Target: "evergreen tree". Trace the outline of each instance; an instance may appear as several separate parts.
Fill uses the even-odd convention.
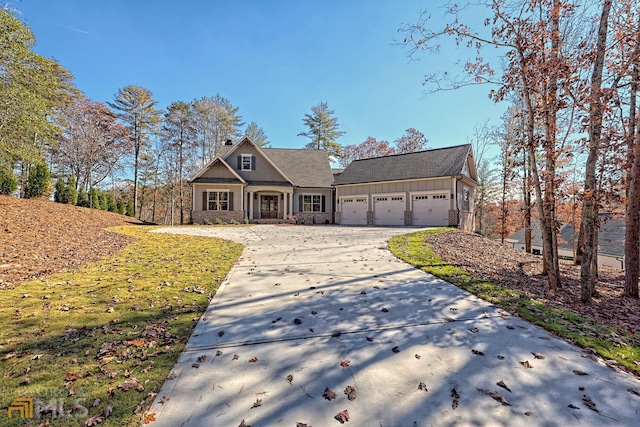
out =
[[[126,209],[126,215],[130,217],[134,217],[135,214],[133,202],[132,200],[128,200],[127,202]]]
[[[333,110],[329,110],[327,103],[321,102],[312,107],[312,114],[306,114],[303,120],[304,124],[310,129],[308,131],[299,133],[298,136],[304,136],[312,140],[305,148],[310,149],[325,150],[330,158],[336,160],[340,157],[341,151],[341,145],[335,140],[346,133],[339,130],[339,126]]]
[[[54,202],[59,203],[66,203],[65,186],[65,184],[62,178],[63,177],[58,177],[54,189]]]
[[[89,192],[89,207],[92,208],[96,209],[100,209],[100,200],[98,192],[95,188],[92,187]]]
[[[264,148],[268,148],[269,144],[268,138],[263,128],[259,126],[256,122],[251,122],[246,128],[245,132],[245,136],[249,137],[257,146]]]
[[[116,212],[117,210],[117,205],[115,200],[112,194],[108,192],[106,192],[107,204],[107,210],[111,212]]]
[[[45,196],[49,194],[50,178],[49,170],[45,162],[41,162],[32,167],[28,177],[28,179],[24,194],[25,198],[36,198]]]
[[[86,207],[90,207],[90,205],[88,195],[84,188],[80,188],[77,198],[77,206]]]
[[[76,187],[76,180],[74,175],[70,175],[67,179],[66,189],[65,187],[67,199],[66,203],[74,205],[78,204],[78,191]]]
[[[9,168],[0,167],[0,194],[5,195],[9,195],[16,191],[17,187],[17,182],[13,173]]]
[[[125,204],[123,200],[118,200],[116,208],[116,212],[122,215],[126,214],[125,213]]]
[[[101,190],[99,194],[100,200],[100,204],[99,208],[102,210],[103,210],[107,211],[109,207],[108,195],[106,192],[102,191]]]

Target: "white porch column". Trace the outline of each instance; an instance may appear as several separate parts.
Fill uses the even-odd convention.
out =
[[[249,211],[248,216],[249,220],[253,220],[253,194],[255,193],[251,192],[248,192],[249,198]]]
[[[289,207],[290,215],[294,216],[293,215],[293,191],[289,193]]]

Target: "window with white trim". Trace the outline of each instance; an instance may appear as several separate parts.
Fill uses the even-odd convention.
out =
[[[244,170],[252,170],[252,156],[250,155],[243,155],[245,154],[241,155],[241,169]]]
[[[208,210],[213,211],[229,211],[229,191],[209,191],[208,193],[207,200]]]
[[[303,195],[303,207],[302,212],[322,212],[322,199],[321,195]]]

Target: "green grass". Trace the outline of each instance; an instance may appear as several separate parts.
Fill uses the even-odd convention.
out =
[[[571,311],[554,308],[512,290],[498,286],[473,276],[441,259],[429,246],[425,239],[430,235],[445,232],[449,229],[430,229],[394,237],[389,242],[390,249],[399,258],[406,262],[453,284],[542,328],[583,348],[590,348],[606,360],[613,360],[635,374],[640,376],[640,337],[614,328],[604,326],[593,319],[583,317]]]
[[[79,425],[90,417],[103,414],[107,407],[112,407],[111,415],[103,419],[101,426],[131,426],[140,424],[145,411],[164,381],[185,345],[197,321],[221,282],[242,251],[241,245],[219,239],[149,232],[153,228],[129,226],[112,230],[134,237],[134,242],[113,256],[85,266],[78,271],[51,275],[44,279],[21,283],[13,289],[0,291],[0,373],[1,383],[0,425],[31,426],[48,419],[52,426]],[[20,420],[16,411],[13,419],[9,419],[6,410],[17,397],[32,397],[42,406],[58,402],[72,418],[60,418],[61,414],[48,414],[41,419]]]

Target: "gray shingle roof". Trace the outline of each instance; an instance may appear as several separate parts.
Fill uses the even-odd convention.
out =
[[[326,152],[322,150],[292,149],[272,148],[263,148],[262,150],[287,176],[297,187],[331,187],[334,179]]]
[[[404,180],[453,176],[457,176],[461,174],[471,147],[470,143],[457,146],[427,150],[419,152],[387,156],[353,161],[346,168],[335,180],[334,185]]]

